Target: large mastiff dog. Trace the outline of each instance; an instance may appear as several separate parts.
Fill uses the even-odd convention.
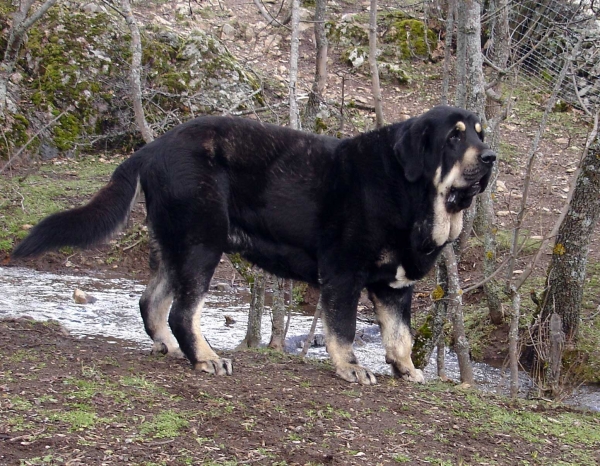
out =
[[[418,117],[351,138],[340,140],[238,118],[201,117],[180,125],[138,151],[116,169],[109,183],[85,206],[52,215],[40,222],[13,252],[13,257],[32,256],[67,245],[85,248],[107,239],[124,225],[140,188],[145,193],[153,275],[140,300],[141,315],[155,351],[179,354],[180,349],[196,369],[217,374],[232,374],[231,360],[220,358],[207,343],[201,331],[201,312],[211,278],[223,253],[239,252],[247,260],[276,275],[304,281],[320,287],[327,348],[340,378],[365,385],[377,383],[373,373],[359,364],[352,349],[356,326],[357,304],[362,289],[367,288],[380,324],[387,360],[396,376],[419,382],[424,378],[411,361],[412,340],[410,322],[413,284],[431,269],[443,246],[457,237],[462,227],[462,211],[486,188],[496,156],[485,143],[481,123],[473,113],[441,105]]]

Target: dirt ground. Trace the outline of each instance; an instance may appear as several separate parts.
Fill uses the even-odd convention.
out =
[[[298,358],[264,351],[233,353],[234,376],[221,378],[193,372],[185,361],[152,356],[124,342],[106,338],[76,339],[55,325],[22,320],[0,321],[0,465],[66,464],[71,465],[202,465],[435,464],[439,465],[600,464],[600,416],[540,401],[510,401],[451,384],[431,383],[421,387],[382,376],[374,387],[354,386],[336,378],[328,363],[306,362]],[[569,190],[588,126],[579,112],[572,110],[567,114],[553,114],[539,148],[526,223],[526,235],[534,239],[550,231]],[[525,161],[546,94],[538,91],[535,102],[516,92],[514,109],[503,127],[503,143],[499,164],[499,179],[506,188],[495,198],[499,229],[509,231],[514,220],[522,192]],[[85,274],[91,271],[145,280],[148,276],[146,242],[133,243],[115,263],[103,260],[112,246],[102,246],[85,252],[51,253],[36,260],[2,265],[23,265],[41,270]],[[409,66],[416,79],[406,87],[383,83],[384,111],[387,122],[418,114],[438,103],[441,86],[440,63],[416,63]],[[250,43],[241,38],[223,39],[232,52],[266,75],[285,74],[289,45],[286,33],[278,32],[285,37],[279,46],[267,48],[258,41]],[[370,78],[362,71],[350,70],[338,61],[339,51],[332,45],[327,101],[340,102],[343,74],[345,99],[370,102]],[[224,23],[236,20],[254,25],[262,20],[251,1],[223,0],[220,5],[230,9],[205,21],[216,33]],[[314,52],[309,29],[301,35],[300,89],[310,90]],[[462,286],[477,282],[481,276],[480,253],[474,248],[466,252],[461,271]],[[485,358],[505,357],[505,329],[500,327],[490,341]],[[415,305],[417,314],[430,306],[431,280],[418,284]],[[217,271],[217,280],[230,280],[236,275],[225,259]],[[342,2],[339,14],[365,10],[365,2]],[[599,264],[598,233],[591,244],[590,264]],[[135,207],[131,224],[142,226],[144,213],[142,204]],[[159,14],[168,19],[176,14],[167,4]],[[465,297],[465,304],[482,300],[475,292]],[[363,131],[348,121],[346,133]],[[538,276],[543,275],[548,256],[537,267]],[[531,258],[524,253],[519,269]],[[594,306],[600,305],[600,296],[594,297]]]
[[[249,464],[288,465],[471,464],[513,465],[518,464],[598,464],[600,460],[600,416],[539,402],[514,402],[450,384],[435,383],[419,386],[380,375],[378,385],[367,387],[349,384],[335,377],[330,365],[265,351],[233,353],[234,373],[231,377],[216,377],[192,371],[185,361],[153,356],[113,339],[75,339],[56,324],[21,319],[0,321],[0,465],[36,465],[40,464],[83,465],[236,465]]]

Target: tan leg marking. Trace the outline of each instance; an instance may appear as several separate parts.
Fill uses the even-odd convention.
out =
[[[386,362],[392,365],[395,373],[405,379],[413,382],[424,383],[423,371],[415,368],[411,358],[411,354],[413,342],[410,330],[395,312],[384,305],[376,299],[374,299],[376,313],[380,325],[382,337],[382,342],[386,351]]]
[[[168,317],[173,298],[172,294],[168,288],[168,282],[163,272],[159,271],[151,280],[143,294],[151,293],[148,299],[149,310],[146,324],[151,331],[153,340],[152,354],[158,353],[180,358],[184,357],[175,338],[172,333],[168,325]]]
[[[376,379],[372,372],[356,363],[352,362],[356,360],[351,344],[341,342],[328,330],[324,320],[324,326],[326,338],[326,344],[327,350],[336,369],[336,375],[349,382],[358,383],[362,385],[372,385],[376,384]]]
[[[197,361],[194,366],[194,369],[213,374],[220,375],[232,375],[232,363],[230,359],[220,358],[216,352],[214,352],[203,336],[200,323],[201,315],[205,300],[203,297],[194,310],[192,320],[192,330],[196,344],[194,357]]]

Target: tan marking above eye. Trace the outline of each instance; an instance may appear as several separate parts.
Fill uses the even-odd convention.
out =
[[[466,131],[466,126],[464,122],[460,121],[458,123],[457,121],[455,128],[462,132]]]
[[[482,128],[480,123],[476,123],[475,125],[475,129],[477,133],[480,133],[482,129]]]

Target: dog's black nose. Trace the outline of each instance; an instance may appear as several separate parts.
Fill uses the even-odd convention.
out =
[[[496,156],[495,152],[490,149],[486,149],[480,154],[480,158],[482,162],[487,163],[492,163],[496,160]]]

